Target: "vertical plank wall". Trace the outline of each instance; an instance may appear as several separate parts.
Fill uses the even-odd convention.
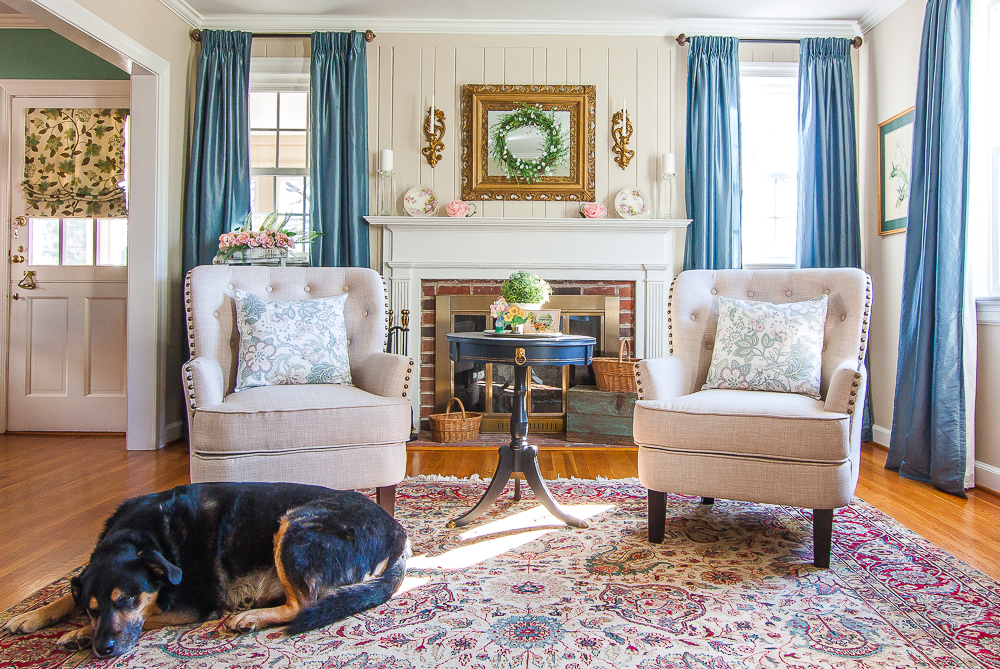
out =
[[[623,187],[639,187],[658,203],[663,191],[657,175],[659,155],[675,152],[679,173],[683,166],[684,70],[677,66],[678,55],[686,60],[686,53],[669,37],[381,34],[367,47],[369,90],[369,139],[371,174],[371,214],[376,213],[376,176],[379,149],[393,149],[397,214],[402,214],[402,196],[409,187],[420,184],[432,187],[443,205],[461,196],[461,143],[460,96],[462,84],[583,84],[596,86],[596,198],[611,210],[615,194]],[[578,217],[578,205],[552,202],[477,202],[480,216],[535,217]],[[440,162],[432,170],[419,150],[425,145],[422,126],[433,92],[436,107],[443,109],[446,117],[445,151]],[[625,97],[634,129],[630,147],[637,153],[625,171],[615,163],[609,126],[611,115],[620,108]],[[681,179],[675,179],[673,211],[681,214],[683,191]],[[373,266],[380,269],[380,241],[373,227]]]

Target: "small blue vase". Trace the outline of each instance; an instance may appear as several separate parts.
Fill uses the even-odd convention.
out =
[[[495,333],[502,333],[505,328],[505,324],[503,318],[496,318],[494,323]]]

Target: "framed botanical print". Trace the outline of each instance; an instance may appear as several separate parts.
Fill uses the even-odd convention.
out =
[[[878,125],[879,212],[879,235],[886,235],[906,231],[910,190],[911,164],[913,137],[914,107],[907,110]]]

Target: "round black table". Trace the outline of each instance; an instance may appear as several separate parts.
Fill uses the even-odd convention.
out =
[[[526,399],[528,369],[532,365],[561,366],[571,364],[586,365],[591,362],[596,339],[592,337],[575,335],[541,336],[494,335],[487,333],[453,333],[447,335],[451,360],[509,364],[514,367],[513,404],[510,424],[511,442],[499,448],[499,462],[488,489],[478,503],[468,512],[450,522],[447,527],[463,526],[475,520],[495,501],[514,473],[522,473],[538,499],[555,517],[574,527],[585,528],[588,524],[561,511],[546,486],[538,468],[536,446],[527,444],[528,423]],[[515,479],[514,501],[520,500],[520,479]]]

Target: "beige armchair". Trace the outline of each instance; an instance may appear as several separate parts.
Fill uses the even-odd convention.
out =
[[[387,323],[386,292],[381,278],[374,270],[359,268],[302,268],[199,266],[188,273],[185,294],[190,356],[182,371],[187,394],[191,481],[256,481],[310,483],[338,489],[376,488],[379,503],[392,513],[396,484],[405,477],[406,455],[405,445],[411,429],[410,381],[413,363],[409,358],[384,352]],[[249,388],[235,393],[239,339],[233,294],[237,288],[271,300],[299,300],[349,294],[344,309],[348,341],[348,354],[354,387],[334,384],[286,385]]]
[[[867,380],[864,364],[871,302],[871,282],[867,274],[858,269],[805,269],[801,270],[723,271],[698,270],[683,272],[675,279],[669,296],[668,317],[670,356],[638,362],[635,371],[639,396],[634,415],[634,441],[638,444],[638,478],[648,490],[649,541],[663,542],[667,492],[698,496],[708,505],[718,498],[813,508],[814,565],[829,567],[833,510],[850,503],[858,481],[861,438],[861,418]],[[825,293],[829,295],[822,363],[821,400],[795,394],[741,390],[701,390],[710,366],[717,327],[719,296],[779,303],[803,301]]]

